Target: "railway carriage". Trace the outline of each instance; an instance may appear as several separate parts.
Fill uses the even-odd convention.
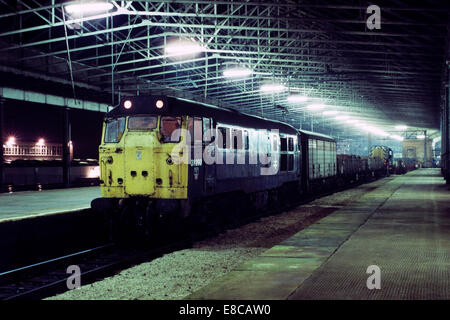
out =
[[[369,169],[373,177],[379,177],[383,176],[387,174],[387,172],[384,159],[377,157],[369,157],[368,159]]]
[[[339,185],[343,185],[351,183],[356,182],[358,178],[358,163],[356,158],[354,155],[342,154],[337,154],[337,163],[339,178]]]
[[[330,189],[334,187],[336,183],[337,168],[336,159],[336,142],[332,137],[318,133],[303,130],[299,130],[302,152],[302,185],[304,193],[313,193],[325,189]]]

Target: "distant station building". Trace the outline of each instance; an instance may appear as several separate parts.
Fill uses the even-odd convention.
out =
[[[415,160],[417,164],[421,165],[423,167],[433,167],[433,151],[432,147],[433,143],[433,140],[428,138],[427,139],[421,138],[423,139],[404,139],[403,144],[403,158],[406,159]]]
[[[10,137],[3,146],[4,150],[4,160],[6,163],[10,163],[16,160],[62,160],[63,155],[62,144],[52,143],[48,143],[43,139],[39,139],[38,142],[16,142],[16,139],[14,137]],[[70,142],[70,159],[73,160],[73,146]]]

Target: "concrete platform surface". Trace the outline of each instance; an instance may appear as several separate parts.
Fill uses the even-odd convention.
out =
[[[81,188],[75,188],[51,190],[7,193],[0,194],[0,222],[22,219],[29,217],[82,210],[90,207],[90,202],[95,198],[100,197],[100,187],[85,187]]]
[[[450,191],[440,174],[440,169],[420,169],[401,176],[393,176],[385,178],[387,182],[380,187],[367,193],[361,198],[338,210],[265,252],[256,258],[246,262],[221,278],[189,296],[188,299],[450,299]],[[368,289],[367,282],[374,283],[374,272],[367,273],[368,266],[379,266],[381,289]]]

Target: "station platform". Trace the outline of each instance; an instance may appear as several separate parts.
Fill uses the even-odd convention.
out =
[[[0,194],[0,272],[42,261],[89,248],[106,243],[108,239],[108,234],[102,218],[89,210],[91,200],[100,196],[100,187],[75,188],[37,191],[29,191]]]
[[[0,194],[0,223],[13,220],[17,220],[45,215],[71,212],[78,211],[90,208],[90,202],[95,198],[100,197],[100,187],[84,187],[80,188],[76,188],[36,191],[29,191],[9,193],[4,193]]]
[[[244,263],[229,273],[190,295],[187,299],[236,299],[251,300],[272,299],[276,300],[333,299],[450,299],[450,191],[440,174],[440,169],[419,169],[400,176],[391,177],[389,181],[378,188],[367,193],[359,199],[327,216],[255,258]],[[367,272],[368,266],[379,266],[381,289],[369,289],[367,285],[369,277],[373,277],[373,271]]]

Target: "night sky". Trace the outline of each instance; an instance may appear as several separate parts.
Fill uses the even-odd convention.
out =
[[[51,106],[27,102],[8,100],[5,104],[4,114],[5,118],[4,120],[5,130],[4,128],[5,141],[10,136],[15,136],[18,144],[21,142],[35,142],[40,138],[44,138],[46,142],[53,143],[62,143],[63,121],[63,108],[56,106]],[[70,119],[72,131],[72,139],[74,147],[74,158],[79,158],[84,159],[91,158],[98,159],[98,148],[101,138],[101,127],[104,114],[99,112],[71,109],[70,112]]]

